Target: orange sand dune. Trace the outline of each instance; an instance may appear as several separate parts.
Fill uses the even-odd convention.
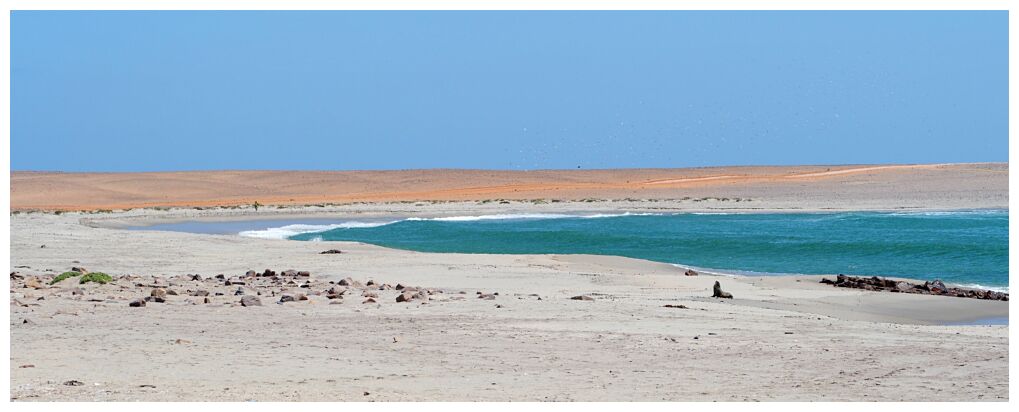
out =
[[[876,200],[912,195],[917,200],[940,196],[972,197],[978,203],[991,196],[998,200],[1003,192],[1007,205],[1007,183],[1008,165],[1004,163],[922,165],[724,167],[671,169],[555,170],[523,171],[460,170],[450,169],[383,171],[212,171],[143,173],[95,173],[11,172],[11,210],[86,210],[170,206],[217,206],[251,204],[301,204],[432,200],[535,199],[577,200],[587,198],[620,199],[675,199],[700,196],[737,197],[795,202],[798,198],[825,199],[836,202],[843,198],[867,198]]]

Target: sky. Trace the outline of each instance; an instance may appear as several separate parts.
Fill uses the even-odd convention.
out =
[[[1008,12],[341,12],[208,12],[14,11],[11,17],[11,170],[86,171],[154,171],[239,169],[338,170],[447,168],[510,169],[572,169],[754,165],[981,162],[1008,161]]]

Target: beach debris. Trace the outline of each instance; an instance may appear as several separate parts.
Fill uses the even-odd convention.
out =
[[[143,299],[136,299],[132,301],[129,304],[130,307],[145,307],[147,302]]]
[[[138,386],[141,388],[156,388],[156,386],[155,385],[147,384],[143,384]]]
[[[680,305],[666,304],[667,305],[663,305],[663,307],[668,308],[686,309],[690,309],[686,306],[681,304]]]
[[[689,269],[684,272],[685,276],[698,276],[699,274],[699,273],[691,269]]]
[[[84,384],[83,382],[76,380],[70,380],[63,382],[63,385],[70,386],[83,386]]]
[[[731,293],[725,292],[721,289],[720,282],[716,280],[713,287],[713,293],[712,297],[721,298],[732,299],[733,295]]]
[[[337,249],[330,249],[319,253],[322,254],[339,254],[343,253],[341,250]]]
[[[240,300],[240,304],[245,307],[256,306],[262,306],[261,300],[257,297],[252,295],[244,295]]]
[[[478,299],[491,300],[495,300],[497,295],[493,294],[486,294],[478,292],[480,293],[477,295]]]
[[[875,291],[887,291],[895,293],[907,293],[961,297],[988,300],[1008,301],[1009,293],[986,290],[966,288],[950,287],[938,279],[921,284],[882,278],[876,276],[868,277],[858,277],[839,274],[834,280],[827,278],[821,278],[820,283],[841,287]]]
[[[585,295],[578,295],[570,298],[572,300],[588,301],[592,301],[596,300],[593,297]]]
[[[27,364],[23,365],[20,365],[19,368],[35,368],[35,365],[33,364]]]

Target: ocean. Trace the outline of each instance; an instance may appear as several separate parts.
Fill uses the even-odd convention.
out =
[[[435,218],[412,218],[389,221],[316,221],[239,231],[242,236],[286,238],[301,241],[356,241],[413,251],[500,254],[584,254],[617,255],[739,274],[844,274],[906,277],[925,280],[936,279],[961,285],[1008,291],[1008,210],[981,210],[977,211],[880,213],[876,212],[745,214],[618,214],[584,215],[550,214],[466,216]]]

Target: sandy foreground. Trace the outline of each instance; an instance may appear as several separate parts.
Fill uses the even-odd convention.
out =
[[[78,285],[74,279],[43,289],[23,288],[24,281],[11,281],[11,399],[22,401],[73,400],[325,400],[382,401],[435,400],[533,400],[537,401],[708,400],[1002,400],[1008,397],[1008,326],[945,326],[987,317],[1007,317],[1008,303],[949,297],[867,292],[820,285],[817,277],[777,277],[683,276],[683,269],[670,265],[617,257],[574,255],[483,255],[414,253],[349,242],[308,242],[118,229],[122,225],[177,221],[307,217],[429,216],[563,211],[608,212],[711,208],[680,200],[652,202],[430,202],[282,208],[134,210],[110,213],[20,213],[11,217],[11,272],[45,279],[77,265],[111,274],[118,280],[108,285]],[[363,283],[416,286],[433,291],[426,299],[397,304],[398,291],[351,286],[341,299],[327,299],[325,291],[347,276]],[[226,285],[214,275],[236,278],[265,269],[309,271],[312,276],[267,284],[265,279],[249,278],[244,286]],[[178,294],[142,307],[128,307],[128,302],[149,295],[156,285]],[[262,306],[240,307],[237,288],[248,295],[259,294]],[[710,288],[718,279],[734,300],[712,300]],[[276,304],[282,295],[307,294],[309,300]],[[363,303],[365,291],[378,295],[376,303]],[[979,203],[982,199],[960,196],[958,202]],[[323,255],[318,252],[339,248],[343,254]],[[570,300],[579,294],[594,298],[590,301]],[[823,204],[800,202],[803,207],[822,208]],[[1008,195],[988,190],[987,199]],[[477,291],[493,295],[491,300],[478,298]],[[209,297],[191,296],[202,289]]]

